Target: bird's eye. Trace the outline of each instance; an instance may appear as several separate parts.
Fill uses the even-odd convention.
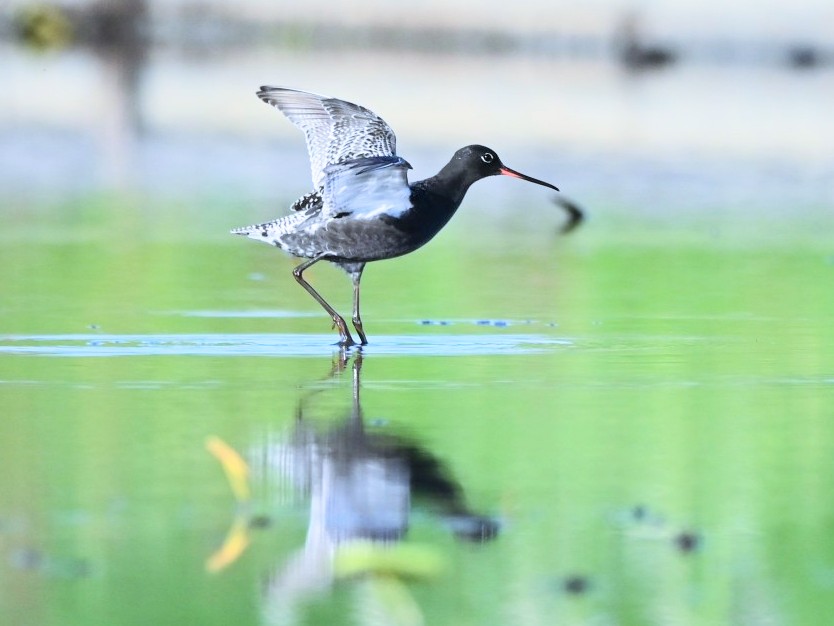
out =
[[[492,153],[486,152],[481,156],[481,160],[485,163],[490,164],[488,163],[492,163],[495,157]]]

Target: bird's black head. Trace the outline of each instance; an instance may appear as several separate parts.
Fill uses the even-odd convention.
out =
[[[479,145],[469,145],[457,151],[451,161],[456,167],[465,171],[472,182],[489,176],[500,175],[510,176],[548,187],[557,191],[559,189],[553,185],[520,173],[507,167],[503,164],[495,151],[485,146]]]
[[[475,180],[494,175],[499,175],[503,166],[502,162],[495,151],[485,146],[479,145],[470,145],[458,150],[452,158],[458,168],[465,170],[470,173]]]

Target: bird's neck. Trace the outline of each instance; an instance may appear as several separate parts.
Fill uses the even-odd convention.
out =
[[[458,208],[470,186],[475,181],[467,170],[461,168],[453,159],[433,177],[415,183],[414,187],[420,187],[433,196],[443,198],[451,206],[452,213]]]
[[[442,229],[455,213],[473,181],[457,168],[450,167],[451,163],[434,176],[417,182],[410,186],[412,208],[397,219],[397,227],[404,231],[409,232],[413,239],[412,244],[414,248],[421,246],[431,239]]]
[[[412,200],[415,211],[421,219],[436,222],[438,230],[454,215],[469,188],[474,181],[468,173],[455,164],[454,158],[434,176],[412,184]]]
[[[442,172],[434,177],[417,182],[411,185],[411,195],[412,209],[407,216],[415,221],[415,225],[419,224],[419,230],[429,238],[434,236],[453,216],[462,202],[469,185],[443,179]]]

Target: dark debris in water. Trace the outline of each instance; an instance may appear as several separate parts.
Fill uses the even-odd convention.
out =
[[[567,212],[567,220],[559,229],[558,233],[564,235],[569,233],[577,228],[585,220],[585,213],[576,202],[562,195],[554,197],[553,202]]]
[[[587,576],[576,574],[568,576],[562,581],[561,587],[564,592],[570,595],[582,595],[589,591],[591,586],[589,578]]]
[[[674,539],[675,545],[679,551],[686,554],[696,551],[700,547],[701,539],[697,533],[690,531],[684,531],[677,534]]]
[[[630,515],[633,521],[637,523],[655,526],[661,526],[664,524],[664,520],[662,516],[643,504],[636,504],[630,511]]]
[[[676,530],[671,529],[662,515],[644,504],[637,504],[629,508],[625,514],[619,519],[628,526],[635,525],[640,528],[650,530],[656,537],[671,541],[672,545],[681,553],[688,554],[698,550],[702,544],[702,536],[692,529]]]
[[[527,325],[535,323],[531,320],[525,320],[522,322],[512,322],[508,320],[500,319],[477,319],[470,322],[466,321],[459,321],[455,322],[447,320],[435,320],[425,319],[419,321],[420,325],[429,326],[450,326],[454,324],[472,323],[477,326],[493,327],[498,328],[504,328],[521,323]],[[556,326],[552,322],[546,326]]]
[[[263,515],[256,515],[251,518],[248,524],[251,529],[264,529],[268,528],[272,526],[272,520],[269,516],[261,514]]]

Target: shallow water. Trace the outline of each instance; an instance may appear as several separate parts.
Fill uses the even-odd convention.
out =
[[[129,202],[103,198],[91,204],[44,207],[37,224],[12,213],[2,219],[0,365],[0,455],[0,612],[14,624],[321,623],[626,624],[809,623],[834,606],[834,295],[834,251],[823,227],[830,218],[812,206],[788,219],[747,220],[684,215],[677,221],[602,211],[572,236],[559,239],[549,206],[532,213],[550,232],[523,222],[505,229],[501,211],[462,213],[425,251],[369,267],[363,285],[368,348],[340,356],[327,319],[289,276],[292,261],[267,247],[218,234],[232,217],[216,210],[195,224],[187,206],[157,204],[151,214]],[[221,463],[205,447],[215,436],[247,459],[250,499],[241,496],[241,474],[228,483]],[[315,267],[309,278],[342,311],[349,307],[350,282],[335,269]],[[133,229],[140,236],[115,242],[109,234]]]

